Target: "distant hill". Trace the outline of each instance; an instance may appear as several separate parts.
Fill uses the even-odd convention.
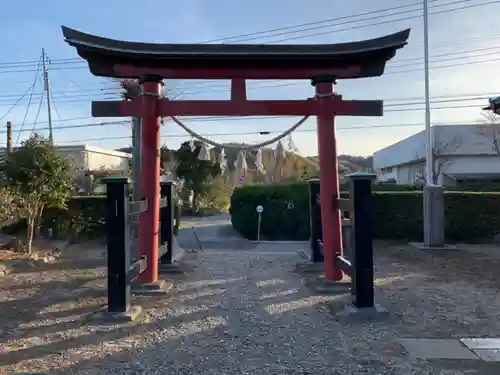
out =
[[[318,176],[317,175],[319,167],[317,162],[310,158],[303,157],[295,153],[286,150],[287,160],[286,166],[284,166],[283,177],[286,180],[294,181],[300,178],[305,174],[310,177]],[[239,153],[239,149],[238,146],[244,146],[244,144],[238,143],[226,143],[228,147],[224,149],[229,170],[234,171],[235,167],[234,165]],[[260,150],[261,154],[262,163],[265,169],[270,173],[274,168],[275,163],[273,155],[274,151],[272,148],[265,147]],[[249,174],[254,174],[257,172],[255,162],[256,162],[257,150],[246,151],[246,160]],[[220,153],[220,149],[214,147],[210,149],[212,154],[218,160]],[[124,147],[116,150],[118,151],[128,153],[132,153],[132,147]],[[249,181],[253,179],[248,178]]]
[[[359,171],[365,171],[373,169],[373,156],[366,157],[347,155],[338,156],[340,172],[351,173]],[[308,159],[318,164],[319,160],[318,156],[309,156]]]
[[[338,158],[340,162],[347,166],[349,168],[355,168],[359,171],[367,171],[373,169],[373,157],[371,156],[366,157],[349,155],[340,155]]]
[[[373,156],[366,157],[342,154],[338,156],[340,173],[343,175],[350,173],[362,171],[369,171],[373,170]],[[304,171],[311,175],[315,174],[319,169],[319,161],[318,156],[303,157],[294,153],[288,152],[286,153],[293,159],[293,163],[297,169]],[[262,156],[262,162],[268,171],[273,163],[273,148],[261,148]],[[229,147],[225,149],[229,169],[233,170],[235,161],[239,152],[238,148],[233,148]],[[250,170],[255,170],[255,158],[257,150],[247,152],[247,164]],[[132,147],[125,147],[117,149],[117,151],[132,153]],[[217,156],[221,150],[212,147],[212,151]],[[243,144],[233,143],[228,143],[227,146],[243,146]]]

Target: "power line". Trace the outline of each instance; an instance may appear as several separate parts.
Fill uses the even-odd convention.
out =
[[[0,117],[0,121],[7,117],[12,111],[23,99],[28,93],[33,92],[34,87],[36,84],[36,78],[31,85],[26,91],[25,93],[21,95],[17,101],[12,105],[2,117]]]
[[[283,31],[287,33],[293,33],[313,30],[326,27],[331,27],[344,24],[344,23],[331,24],[332,22],[344,20],[350,20],[348,23],[352,22],[363,21],[365,20],[352,20],[350,19],[369,15],[373,15],[389,11],[408,8],[422,5],[418,2],[414,2],[409,4],[398,6],[374,10],[353,15],[348,15],[317,21],[294,25],[255,32],[226,37],[218,38],[202,42],[203,43],[226,42],[234,42],[238,43],[244,41],[264,38],[283,35]],[[304,27],[309,27],[309,28],[291,31],[293,29]],[[387,15],[379,15],[376,17],[384,17]],[[317,25],[329,24],[325,26],[317,26]],[[420,9],[409,10],[412,12]],[[430,2],[435,2],[438,0],[433,0]],[[264,35],[272,33],[270,36]],[[465,2],[462,0],[458,2]],[[316,26],[311,28],[310,26]]]
[[[486,100],[494,96],[498,96],[499,92],[493,92],[490,94],[484,92],[482,96],[472,97],[466,97],[467,94],[460,95],[454,96],[441,96],[441,98],[451,98],[455,97],[458,99],[450,100],[433,100],[432,103],[435,104],[439,103],[456,102],[471,101]],[[425,103],[421,100],[420,102],[408,103],[385,103],[384,107],[411,106],[423,104]],[[234,119],[230,117],[214,117],[214,121],[217,120],[223,121],[227,120],[233,121]],[[71,103],[82,102],[83,100],[82,99],[78,100],[61,101],[58,103]],[[197,117],[192,120],[199,121],[205,121],[206,117]],[[394,101],[399,101],[412,100],[411,98],[394,99]],[[249,120],[257,118],[259,116],[252,116]],[[471,107],[475,107],[480,104],[474,104],[476,105],[471,105]],[[413,98],[413,100],[420,100],[418,98]],[[271,118],[277,118],[275,117],[268,117]],[[91,116],[86,118],[92,118]],[[409,109],[403,109],[406,110],[411,110]]]
[[[496,39],[500,38],[500,33],[491,34],[480,36],[450,40],[443,42],[435,43],[431,43],[430,46],[436,48],[445,47],[449,47],[450,45],[463,44],[469,44],[472,42],[478,42]],[[62,58],[58,59],[51,59],[52,65],[57,64],[59,65],[74,64],[86,65],[87,64],[83,59],[79,58]],[[26,66],[32,67],[37,61],[32,61]],[[398,57],[397,61],[407,60],[406,58],[400,59]],[[0,63],[0,69],[3,65],[1,64],[12,64],[10,63]],[[410,59],[421,58],[423,57],[410,58]],[[81,69],[86,68],[86,66],[82,66]],[[101,84],[102,82],[98,83]]]
[[[382,21],[364,25],[350,27],[337,30],[326,31],[291,37],[283,38],[279,40],[270,42],[267,43],[281,43],[287,41],[300,39],[317,36],[327,35],[333,32],[338,33],[338,32],[356,30],[363,28],[383,25],[391,23],[415,19],[422,17],[420,14],[414,16],[402,17],[394,20]],[[429,12],[429,15],[434,15],[447,13],[455,11],[479,7],[494,4],[500,3],[499,0],[492,1],[466,6],[459,7],[452,9],[443,10],[441,11]],[[455,3],[461,3],[467,0],[460,0]],[[434,8],[433,6],[428,8]]]
[[[449,95],[443,95],[431,97],[431,103],[436,104],[436,103],[451,102],[447,99],[457,99],[452,102],[483,100],[496,96],[500,96],[500,92],[482,92],[480,93],[469,93]],[[416,105],[424,104],[423,97],[415,96],[414,97],[394,98],[387,98],[383,99],[385,103],[385,107],[399,106]],[[91,116],[84,116],[67,118],[63,118],[58,111],[56,105],[56,103],[53,99],[52,103],[58,119],[52,120],[55,122],[69,122],[81,120],[90,120],[95,118]],[[231,119],[227,117],[213,116],[214,117],[185,118],[185,121],[218,121],[230,120],[232,121],[240,119],[238,118]],[[253,119],[257,120],[263,118],[260,116],[254,116],[250,118],[240,118],[243,120],[249,120]],[[392,104],[392,102],[401,102],[404,101],[419,101],[414,103],[406,103]],[[273,116],[275,117],[264,116],[264,118],[283,118],[285,117]],[[41,124],[48,123],[48,121],[38,121],[37,124]],[[32,125],[35,123],[25,123],[25,125]],[[445,99],[447,100],[437,100],[439,99]],[[128,120],[122,120],[125,122]]]
[[[36,115],[35,120],[32,127],[31,133],[32,135],[35,131],[35,130],[39,116],[42,107],[44,96],[41,96],[40,99]],[[22,127],[21,128],[22,130]]]
[[[30,107],[33,96],[33,94],[36,84],[37,80],[39,77],[40,69],[42,64],[41,59],[43,58],[43,54],[40,59],[39,63],[37,67],[37,71],[35,74],[32,87],[30,92],[28,104],[26,108],[22,124],[17,136],[15,144],[16,146],[19,141],[19,139],[23,128],[25,124]]]
[[[54,100],[53,101],[53,97],[51,95],[51,99],[54,110],[58,119],[57,121],[60,122],[64,121],[68,121],[69,120],[64,120],[60,114]],[[87,118],[91,118],[93,117],[89,117]]]
[[[110,98],[100,98],[98,94],[94,95],[90,94],[82,93],[80,94],[73,94],[69,97],[64,95],[55,97],[54,99],[64,98],[68,98],[68,100],[58,101],[60,103],[74,103],[86,101],[92,99],[99,99],[104,100]],[[475,61],[473,61],[437,66],[431,67],[431,70],[448,68],[471,65],[495,62],[500,61],[500,58],[490,59],[492,58]],[[204,90],[192,91],[186,90],[184,94],[188,94],[193,95],[214,92],[223,92],[227,91],[227,84],[215,84],[209,88],[211,89]],[[292,86],[303,84],[303,82],[289,82],[291,83],[271,84],[269,85],[263,84],[256,86],[248,86],[247,89],[250,90],[273,88]],[[416,72],[422,71],[422,68],[416,68],[414,69],[410,69],[398,71],[394,71],[385,73],[385,76],[393,74],[398,74]],[[4,96],[0,95],[0,104],[3,100],[3,98],[8,99]],[[23,100],[26,95],[24,94],[22,98],[18,99],[17,103]],[[452,59],[447,59],[442,61],[456,60],[457,58]],[[466,58],[479,57],[477,56],[471,56]],[[42,94],[33,94],[37,96]],[[80,99],[73,99],[75,98],[82,98]],[[483,54],[484,56],[489,54]]]
[[[387,17],[399,16],[416,12],[419,12],[419,14],[407,17],[399,17],[392,20],[378,21],[374,23],[370,23],[365,25],[356,25],[340,29],[324,31],[317,33],[281,38],[279,40],[267,42],[268,43],[281,43],[287,41],[328,34],[332,32],[338,32],[355,30],[367,27],[377,26],[412,19],[420,18],[422,10],[419,3],[419,8],[415,9],[396,12],[384,15],[379,15],[373,12],[371,16],[363,19],[348,20],[343,22],[339,22],[328,26],[315,26],[302,29],[301,30],[285,31],[268,36],[263,37],[265,38],[276,37],[281,37],[302,32],[318,30],[361,22],[376,20]],[[469,2],[471,0],[459,0],[443,4],[439,4],[429,8],[435,8]],[[261,36],[255,36],[242,39],[237,39],[237,43],[253,41],[254,40],[264,38]],[[466,6],[458,8],[435,12],[430,14],[438,14],[444,12],[449,12],[457,10],[466,9]],[[394,9],[399,9],[399,7],[395,7]]]
[[[341,19],[346,19],[363,16],[363,15],[374,14],[386,11],[401,9],[413,6],[421,3],[414,3],[401,6],[384,9],[377,10],[361,14],[341,17],[336,18],[336,20]],[[492,4],[499,3],[500,1],[491,1],[478,4],[474,4],[451,9],[448,9],[437,12],[429,13],[432,14],[437,14],[451,12],[457,10],[472,8]],[[57,61],[53,60],[50,62],[53,64],[59,64],[63,66],[65,65],[79,63],[85,63],[81,60],[76,58],[67,58],[65,59],[58,59]],[[500,60],[500,59],[491,59],[487,60],[484,60],[458,64],[454,64],[442,66],[434,67],[434,69],[444,68],[467,65],[483,63],[496,61]],[[413,72],[419,71],[422,69],[412,69],[410,70],[405,70],[401,71],[389,72],[386,74],[395,74]],[[447,5],[457,5],[466,1],[457,1],[451,2],[444,4],[440,4],[436,6],[431,8],[441,7]],[[81,67],[65,67],[67,68],[57,69],[67,75],[66,70]],[[354,28],[359,28],[371,26],[375,26],[375,24],[370,24],[366,25],[359,25]],[[326,23],[333,20],[325,20],[323,21],[318,21],[314,24]],[[304,26],[308,26],[306,23],[301,25],[296,25],[289,28],[296,28]],[[400,21],[405,19],[400,17],[399,19],[388,21],[384,22],[395,22]],[[269,31],[259,32],[260,33],[267,33],[274,32],[279,30],[273,29]],[[294,37],[293,39],[304,38],[312,35],[303,35],[305,36]],[[18,100],[22,101],[29,91],[29,90]],[[230,37],[230,39],[236,39],[242,37],[241,35],[237,36]],[[278,87],[282,85],[276,85],[272,86],[265,86],[260,88],[274,87]],[[366,19],[359,19],[354,22],[361,22],[366,21]],[[18,66],[22,64],[22,62],[15,62],[10,64],[15,64]],[[344,31],[342,30],[332,30],[327,33],[333,32]],[[477,40],[480,38],[469,38],[466,40]],[[77,100],[70,100],[66,103],[77,102]],[[0,63],[0,66],[4,66],[8,63]],[[410,10],[405,12],[413,12],[417,10]],[[412,18],[416,18],[420,17],[419,15],[417,16],[412,16]],[[82,87],[78,85],[73,81],[76,87]],[[327,27],[332,27],[337,25],[328,25]],[[287,28],[280,28],[281,32]],[[265,37],[277,36],[279,35],[271,35]],[[249,33],[256,35],[259,33]],[[466,56],[465,58],[469,58],[472,56]],[[59,103],[64,103],[64,101],[59,101]],[[445,55],[440,56],[449,56],[450,54]],[[90,92],[88,89],[84,91]],[[298,30],[301,31],[303,32],[305,30]],[[466,53],[464,52],[457,52],[460,53]],[[298,31],[294,31],[295,34]],[[244,36],[250,36],[245,34]],[[412,59],[418,59],[417,57]],[[82,66],[81,68],[87,68]],[[450,43],[455,43],[451,41]],[[32,92],[33,95],[33,89]]]
[[[183,93],[185,95],[194,95],[215,92],[222,92],[228,90],[228,81],[227,83],[223,83],[208,85],[203,85],[204,90],[197,90],[196,84],[191,89],[187,88]],[[271,82],[281,82],[279,81],[272,80],[265,83],[259,82],[247,87],[248,90],[252,90],[261,89],[294,86],[306,83],[304,82],[289,82],[285,83],[269,84]],[[491,58],[474,61],[469,61],[458,63],[434,66],[430,68],[431,70],[481,64],[500,61],[500,57],[498,58]],[[437,63],[488,56],[499,55],[500,51],[491,51],[493,52],[470,56],[454,57],[448,57],[435,61],[431,61],[431,63]],[[414,68],[412,69],[389,71],[385,73],[382,77],[397,74],[417,72],[422,71],[424,68]],[[491,50],[491,48],[480,48],[467,51],[445,54],[439,56],[452,56],[459,53],[467,53],[478,52],[487,50]],[[102,95],[102,92],[93,94],[87,89],[88,94],[84,93],[70,95],[73,97],[85,97]],[[415,62],[398,66],[392,66],[390,67],[399,68],[410,67],[410,66],[423,64],[423,62]],[[118,95],[118,93],[109,92],[108,95]],[[2,97],[0,94],[0,102]],[[71,102],[74,102],[70,97]]]
[[[252,36],[252,39],[258,39],[281,36],[282,34],[275,34],[263,36],[263,34],[268,34],[277,31],[289,30],[310,25],[327,23],[332,22],[337,20],[348,19],[349,23],[356,22],[362,22],[373,19],[401,14],[405,14],[410,12],[421,11],[421,9],[405,10],[407,11],[386,15],[378,15],[379,13],[406,8],[414,6],[420,6],[420,3],[416,2],[411,4],[375,10],[354,15],[349,15],[326,20],[318,21],[275,29],[268,30],[222,38],[215,39],[203,42],[201,43],[210,43],[216,41],[228,41],[239,38],[238,42],[242,42],[241,37]],[[389,23],[397,22],[421,17],[421,14],[409,17],[402,17],[392,20],[363,25],[357,25],[348,29],[332,30],[325,32],[314,34],[302,35],[278,40],[268,43],[279,43],[288,40],[306,38],[312,36],[328,34],[334,32],[347,31]],[[464,5],[459,7],[428,13],[431,15],[446,13],[500,3],[500,0],[493,0],[476,4]],[[16,62],[0,62],[0,67],[9,68],[31,66],[36,61],[20,61]],[[78,58],[61,58],[59,59],[51,59],[51,64],[67,65],[76,63],[81,64],[86,63]],[[468,0],[456,0],[443,4],[439,4],[429,7],[431,9],[471,2]],[[366,15],[374,15],[374,17],[367,19],[362,19],[350,20],[352,18],[360,17]],[[345,24],[345,22],[322,26],[323,28],[328,27],[333,27]],[[311,30],[309,29],[303,29],[299,30],[288,31],[288,33],[295,33]],[[71,67],[74,68],[84,68],[82,67]],[[436,0],[430,1],[435,3]],[[471,41],[471,38],[466,39]]]
[[[54,127],[53,130],[58,131],[82,128],[99,127],[121,125],[128,122],[128,120],[123,120],[121,121],[115,121],[96,123],[92,123],[72,125]],[[257,120],[260,119],[269,119],[284,118],[286,117],[272,116],[253,116],[252,118],[242,117],[229,118],[227,117],[219,118],[215,117],[209,118],[190,119],[184,120],[195,122],[230,121]],[[436,110],[450,109],[473,108],[477,107],[477,105],[460,105],[456,106],[441,106],[430,108]],[[400,108],[394,109],[385,110],[384,112],[396,112],[419,111],[424,109],[422,108]],[[48,126],[42,128],[38,128],[35,130],[42,131],[49,130]],[[257,134],[262,133],[262,131],[256,132],[255,131],[249,134]],[[19,132],[25,132],[25,130],[20,129]],[[0,135],[6,132],[0,131]],[[378,126],[371,126],[375,128]],[[226,135],[232,135],[230,133]]]
[[[422,127],[424,123],[410,123],[408,124],[392,124],[380,125],[364,126],[342,127],[337,127],[337,130],[343,131],[360,130],[383,128],[417,127]],[[223,137],[242,136],[278,134],[282,132],[282,129],[273,129],[257,132],[255,131],[249,132],[219,133],[209,133],[203,135],[207,137]],[[71,141],[65,141],[65,143],[73,143],[103,141],[131,139],[131,136],[115,136],[109,137],[90,138]],[[479,125],[484,123],[473,121],[467,122],[464,121],[460,122],[453,122],[453,124],[447,123],[434,123],[433,125],[443,126],[456,125]],[[178,134],[175,133],[171,134],[160,135],[162,139],[178,139],[191,138],[190,134]],[[298,129],[293,132],[296,133],[311,133],[316,132],[316,129]]]

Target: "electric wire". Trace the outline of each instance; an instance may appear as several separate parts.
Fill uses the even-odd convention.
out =
[[[19,98],[6,112],[1,118],[0,116],[0,121],[7,117],[22,100],[28,93],[32,92],[34,87],[36,84],[36,79],[31,85],[26,91],[26,92],[22,94]]]
[[[338,126],[336,130],[341,131],[345,131],[368,130],[376,128],[396,128],[419,127],[423,127],[423,123],[406,123],[399,124],[369,125],[365,126],[365,125],[349,127]],[[265,135],[282,133],[283,129],[269,129],[269,130],[258,132],[253,131],[249,132],[215,133],[210,133],[204,134],[208,137],[223,137]],[[67,143],[81,143],[96,141],[101,141],[124,140],[131,139],[131,136],[108,136],[110,137],[89,138],[64,141]],[[484,125],[484,123],[477,120],[467,122],[463,121],[450,123],[446,122],[436,122],[432,125],[442,126],[457,125]],[[183,134],[174,133],[170,134],[165,134],[161,135],[161,139],[188,139],[192,137],[188,134]],[[316,128],[310,129],[298,129],[293,132],[295,133],[312,133],[316,132]],[[6,132],[0,132],[1,134]],[[224,147],[228,147],[225,144]]]
[[[44,101],[45,96],[41,96],[40,99],[36,114],[31,131],[31,135],[33,135],[35,132],[36,127],[39,116],[41,111],[42,105]]]
[[[280,37],[298,33],[346,25],[358,22],[377,20],[383,17],[387,17],[398,16],[416,12],[416,10],[420,14],[404,17],[400,17],[396,19],[392,20],[378,21],[374,23],[370,23],[365,25],[359,25],[351,26],[340,29],[324,31],[317,33],[281,38],[279,40],[266,42],[269,43],[281,43],[292,40],[307,38],[313,36],[319,36],[328,34],[334,32],[336,33],[346,31],[356,30],[368,27],[383,25],[390,23],[414,19],[422,17],[422,10],[421,6],[417,9],[401,11],[384,15],[375,15],[362,19],[349,20],[326,26],[317,26],[305,28],[300,30],[286,31],[275,33],[270,36],[257,36],[245,38],[240,38],[234,42],[238,43],[247,42],[263,38],[276,37]],[[429,15],[434,14],[447,13],[453,11],[476,7],[500,2],[496,0],[492,2],[464,6],[456,8],[433,12],[430,12]],[[430,9],[470,2],[470,0],[459,0],[428,7]]]
[[[448,9],[437,12],[432,12],[429,14],[438,14],[446,12],[483,6],[491,4],[500,3],[500,1],[490,1],[477,4],[473,4],[452,9]],[[362,14],[340,17],[336,19],[345,19],[350,17],[361,16],[369,14],[374,14],[378,12],[400,9],[417,5],[420,3],[414,3],[401,6],[378,10],[370,12],[366,12]],[[491,62],[500,60],[500,59],[491,59],[487,60],[481,60],[481,61],[447,65],[435,67],[432,69],[446,68],[456,66],[460,66],[483,63],[487,62]],[[393,73],[391,74],[405,73],[415,71],[420,71],[423,69],[410,69],[412,70],[389,72],[386,74]],[[67,58],[69,59],[58,59],[57,62],[63,64],[72,63],[70,62],[74,60]],[[437,5],[439,6],[451,5],[455,5],[459,3],[463,3],[465,1],[457,1],[444,4]],[[256,33],[254,34],[263,33],[267,33],[275,31],[286,30],[287,28],[281,28],[278,30],[274,29],[266,31]],[[237,36],[229,37],[229,39],[236,39],[239,37],[246,37],[250,35],[241,35]],[[19,102],[25,98],[27,94],[30,90],[28,90],[22,97],[18,99]],[[296,28],[304,25],[307,26],[307,23],[302,25],[296,25],[288,28]],[[373,25],[359,25],[356,27],[364,27],[373,26]],[[317,21],[316,24],[329,22],[325,20],[323,21]],[[295,37],[296,38],[305,38],[311,35],[305,35],[303,36]],[[401,17],[400,19],[389,21],[394,22],[398,21],[403,20]],[[61,69],[67,76],[66,69]],[[463,108],[468,106],[462,106],[460,107],[452,107],[455,108]],[[328,32],[338,32],[338,30],[333,30]],[[5,114],[0,120],[7,116],[9,114]],[[414,16],[411,18],[417,18],[421,16],[419,15],[418,16]],[[365,20],[357,20],[357,22],[367,21]],[[0,67],[4,65],[6,63],[0,63]],[[325,27],[332,27],[336,25],[330,25]],[[82,61],[75,58],[74,61],[77,62],[77,60]],[[412,105],[417,103],[413,103],[411,104],[405,104],[408,105]],[[465,58],[469,58],[472,56],[467,56]],[[475,39],[473,38],[469,38],[468,40]],[[444,56],[448,56],[451,54],[447,54]],[[33,90],[31,90],[31,94],[33,94]],[[228,119],[233,121],[236,119]],[[80,86],[75,83],[75,86]],[[56,99],[53,99],[54,104]],[[58,101],[59,104],[63,101]],[[70,102],[77,102],[75,101],[67,101]],[[435,109],[442,109],[440,108],[432,108]],[[293,31],[295,32],[301,32],[300,31]],[[435,3],[435,0],[431,1]],[[279,36],[278,34],[273,36]],[[412,59],[418,59],[417,57]],[[18,65],[21,62],[17,62]],[[280,87],[275,85],[274,87]],[[31,102],[31,96],[30,98],[30,104]],[[280,42],[285,40],[282,39]],[[421,110],[419,109],[413,109],[416,110]]]
[[[17,145],[18,143],[27,118],[28,113],[30,108],[33,95],[37,80],[41,77],[40,72],[42,64],[43,54],[42,54],[39,61],[33,82],[33,85],[29,96],[29,100],[27,105],[22,123],[20,130],[18,132],[14,145]]]
[[[123,120],[119,121],[114,121],[95,123],[90,123],[53,127],[54,132],[64,130],[95,127],[101,127],[121,125],[130,122],[127,120]],[[461,105],[457,106],[446,106],[432,107],[431,109],[437,110],[448,109],[474,108],[478,105]],[[395,127],[402,126],[402,124],[394,124],[392,125],[384,125],[380,126],[376,125],[366,126],[361,127],[362,129],[376,128]],[[392,109],[384,111],[385,112],[417,111],[424,110],[424,108],[413,108],[411,109]],[[198,120],[190,120],[194,122],[220,121],[220,118],[213,118],[206,120],[203,117]],[[253,135],[257,135],[269,132],[267,131],[253,131],[244,134]],[[275,118],[278,116],[255,116],[254,119],[268,119]],[[230,119],[233,121],[247,120],[247,118],[237,117]],[[224,133],[220,135],[227,136],[238,135],[242,133]],[[37,128],[38,131],[45,131],[51,129],[48,127],[41,128]],[[356,129],[360,127],[351,127],[347,128],[342,128],[343,130],[350,129]],[[470,120],[469,122],[461,122],[463,124],[470,124],[475,122]],[[0,131],[0,135],[6,133],[5,131]],[[454,121],[453,124],[458,124],[459,122]],[[440,123],[443,124],[450,125],[450,123]],[[300,129],[294,131],[299,133]],[[28,130],[21,130],[21,132],[25,132]],[[188,137],[186,134],[182,137]],[[283,130],[279,131],[283,133]]]
[[[55,96],[55,99],[64,98],[68,99],[64,101],[58,101],[61,103],[74,103],[86,101],[92,98],[95,99],[99,99],[100,94],[80,93],[82,94],[73,94],[69,97],[66,95],[61,95]],[[430,70],[444,69],[465,66],[496,62],[500,61],[500,56],[499,58],[478,60],[479,61],[473,61],[435,66],[431,67]],[[223,92],[227,91],[227,84],[215,84],[205,90],[190,91],[186,89],[183,95],[196,95],[215,92]],[[253,90],[294,86],[304,84],[304,82],[286,82],[288,83],[270,84],[264,84],[248,86],[246,90]],[[423,68],[416,68],[414,69],[410,69],[398,71],[386,72],[382,77],[394,74],[398,74],[415,72],[419,72],[423,70]],[[0,102],[10,100],[1,95],[0,96]],[[443,60],[444,61],[457,60],[457,57]],[[478,56],[469,56],[462,58],[480,57]],[[103,97],[100,99],[110,99],[107,97]],[[487,54],[483,54],[482,56],[489,55]]]
[[[197,123],[210,122],[237,121],[276,119],[290,118],[288,116],[263,116],[241,117],[222,117],[218,116],[196,117],[191,117],[187,116],[182,119],[185,122],[193,122]],[[77,129],[89,127],[95,127],[112,126],[128,124],[129,120],[120,120],[114,121],[68,125],[53,127],[54,131]],[[490,96],[485,96],[477,98],[453,99],[449,99],[432,101],[431,104],[438,104],[460,102],[464,100],[474,101],[483,98],[487,98]],[[461,105],[430,107],[434,110],[453,109],[474,108],[478,106],[477,104],[472,104],[468,105]],[[397,108],[384,110],[386,112],[420,111],[425,108]],[[385,107],[398,106],[419,105],[423,105],[423,102],[411,102],[413,103],[386,104]],[[93,117],[76,117],[67,119],[60,121],[69,121],[90,119]],[[41,128],[34,129],[40,131],[45,131],[51,129],[48,127],[43,127]],[[250,133],[257,135],[266,131],[255,131]],[[13,124],[13,131],[15,128],[15,124]],[[37,123],[47,123],[47,121]],[[20,131],[24,132],[21,127]]]
[[[296,28],[305,27],[333,22],[367,15],[371,15],[388,11],[402,9],[415,6],[421,6],[421,2],[414,2],[409,4],[374,10],[356,14],[337,17],[323,20],[304,23],[300,24],[254,32],[236,35],[234,36],[224,37],[208,40],[201,43],[227,42],[231,42],[235,39],[239,39],[249,37],[259,36],[264,37],[264,34],[279,32],[286,30],[291,30]],[[438,0],[430,0],[429,3],[435,2]]]
[[[188,88],[184,89],[183,95],[196,95],[214,92],[226,92],[228,84],[220,83],[219,84],[205,85],[205,89],[191,90]],[[500,61],[500,57],[496,58],[492,58],[442,65],[429,67],[431,71],[441,69],[481,64],[496,62]],[[271,80],[265,83],[253,83],[247,87],[248,90],[252,90],[273,88],[293,86],[304,84],[306,81],[291,82],[271,84],[267,83],[272,81],[279,82],[274,80]],[[443,58],[438,61],[431,61],[431,63],[436,63],[488,56],[500,54],[500,51],[493,51],[495,52],[483,53],[479,55],[456,57]],[[96,93],[86,90],[88,93],[73,94],[68,99],[68,103],[73,102],[78,102],[73,98],[85,98],[98,96],[102,95],[102,92]],[[386,72],[381,78],[395,74],[419,72],[423,70],[423,68],[412,68],[414,69],[409,69]],[[423,64],[423,62],[415,62],[398,66],[396,68],[403,68],[408,66],[419,65]],[[487,49],[477,49],[475,50],[467,51],[467,53],[483,51]],[[118,95],[118,92],[109,92],[108,94]],[[452,53],[441,56],[451,56],[454,54]],[[0,94],[0,102],[4,99]],[[58,95],[59,98],[64,96]]]
[[[247,34],[215,39],[200,43],[210,43],[216,41],[229,41],[238,38],[237,42],[242,42],[241,37],[248,35],[261,39],[263,38],[262,34],[269,33],[273,31],[292,29],[313,24],[326,23],[337,20],[348,19],[368,15],[378,15],[372,19],[377,19],[381,17],[378,13],[420,5],[418,2],[414,3],[382,9],[374,10],[354,15],[348,15],[331,19],[309,23],[290,26],[277,29],[273,29]],[[435,12],[430,12],[429,15],[447,13],[459,10],[474,8],[500,3],[500,0],[492,0],[487,2],[465,5],[450,9],[446,9]],[[360,28],[380,25],[380,22],[375,24],[358,25],[353,28],[337,30],[332,30],[318,34],[312,34],[296,36],[292,39],[308,38],[307,37],[343,31],[354,30]],[[74,63],[85,64],[85,62],[78,58],[60,58],[58,59],[52,59],[52,65],[57,64],[70,64]],[[19,61],[17,62],[0,62],[0,67],[5,67],[28,66],[32,65],[35,61]],[[447,3],[434,5],[428,8],[432,9],[445,6],[456,5],[463,3],[469,3],[471,0],[455,0]],[[403,21],[409,19],[421,18],[421,14],[410,17],[401,17],[393,20],[385,21],[381,24]],[[291,39],[287,38],[271,42],[278,43]],[[366,21],[366,19],[352,20],[351,22],[361,22]],[[324,26],[325,27],[335,27],[343,23]],[[416,9],[404,11],[407,12],[421,11],[421,9]],[[280,35],[276,33],[265,37],[275,37]],[[296,33],[305,30],[296,30],[288,32]],[[435,2],[438,0],[433,0],[430,2]],[[477,39],[477,37],[472,39]],[[466,39],[471,40],[471,38]]]

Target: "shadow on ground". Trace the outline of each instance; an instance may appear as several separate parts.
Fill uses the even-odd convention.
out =
[[[475,259],[468,252],[430,254],[418,252],[403,244],[378,244],[376,251],[377,301],[390,312],[390,319],[372,322],[347,322],[335,318],[350,297],[347,292],[334,295],[317,295],[307,288],[307,276],[293,271],[297,258],[289,253],[252,254],[251,250],[221,254],[208,251],[198,254],[200,261],[194,272],[170,277],[176,287],[166,296],[135,297],[135,302],[143,304],[146,312],[142,320],[130,325],[99,325],[89,319],[91,310],[100,307],[99,296],[104,290],[102,275],[74,275],[71,271],[43,272],[44,277],[31,280],[31,290],[22,298],[19,285],[29,286],[32,275],[19,275],[10,295],[4,293],[8,284],[2,284],[1,323],[9,322],[0,334],[0,375],[20,371],[46,371],[52,374],[108,374],[112,372],[131,374],[241,374],[248,373],[271,374],[420,374],[466,374],[497,375],[500,369],[498,365],[479,361],[421,360],[409,358],[396,340],[400,337],[422,337],[443,338],[500,335],[499,312],[500,306],[495,275],[496,264]],[[95,301],[85,306],[74,306],[75,301]]]

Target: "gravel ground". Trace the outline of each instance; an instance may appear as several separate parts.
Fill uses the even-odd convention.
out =
[[[210,249],[197,255],[199,266],[188,274],[171,280],[176,284],[168,295],[136,298],[147,313],[139,322],[123,326],[98,324],[89,317],[105,303],[102,252],[86,250],[79,260],[66,256],[58,263],[0,279],[0,375],[21,371],[45,371],[51,374],[283,374],[384,374],[431,374],[450,375],[472,374],[491,375],[500,373],[499,365],[478,361],[414,360],[409,358],[396,340],[400,338],[435,338],[500,336],[498,285],[498,259],[463,251],[436,254],[420,253],[405,246],[381,244],[377,247],[377,301],[391,313],[386,319],[374,322],[339,321],[335,316],[345,305],[345,296],[314,295],[308,287],[307,277],[293,271],[298,258],[295,254],[272,252],[272,245],[265,244],[246,251],[218,250],[215,255]]]

